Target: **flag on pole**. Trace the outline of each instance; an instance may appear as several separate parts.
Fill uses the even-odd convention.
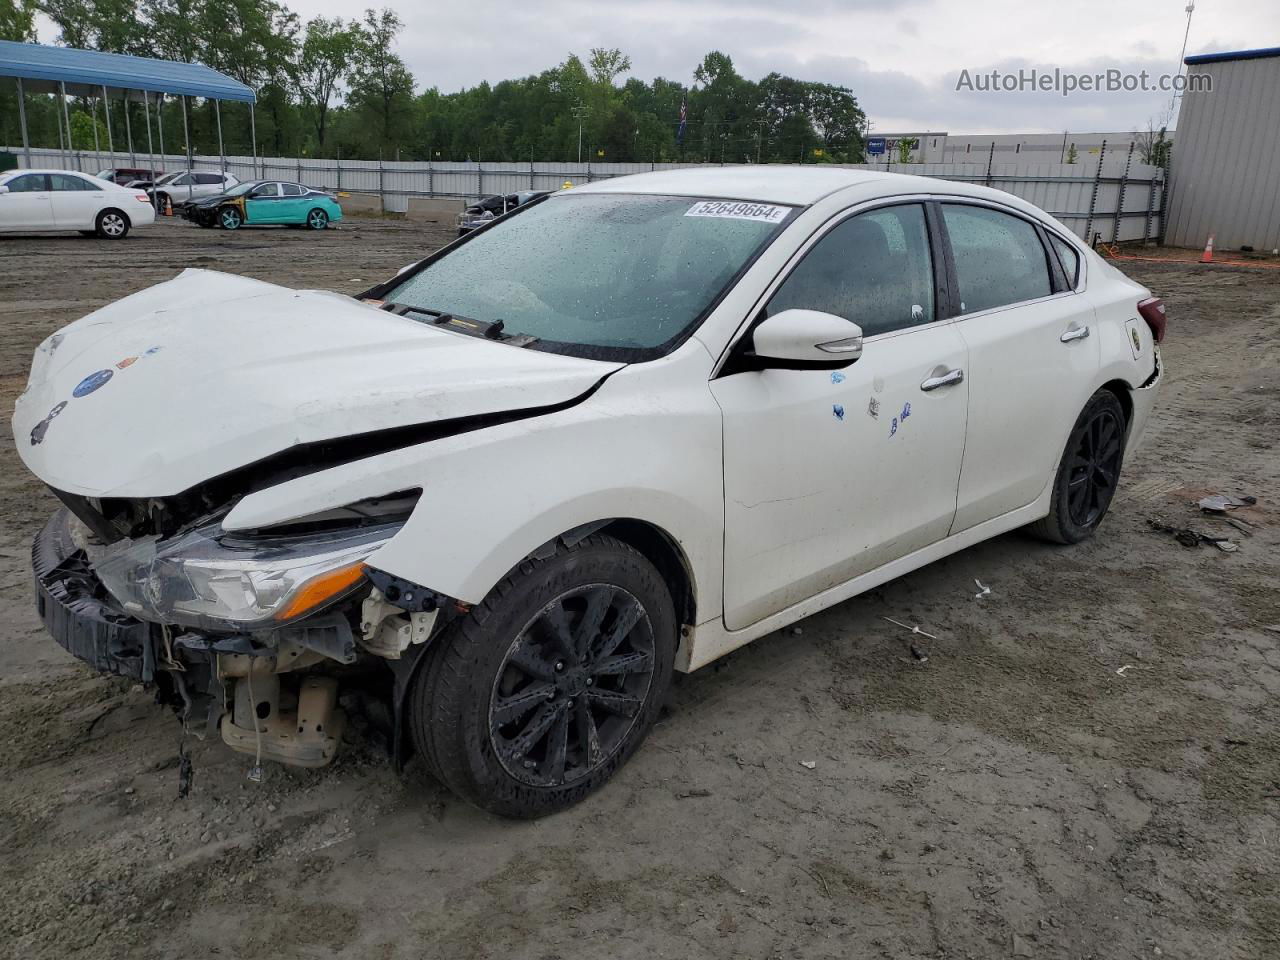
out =
[[[679,113],[679,121],[676,138],[677,145],[681,145],[686,126],[687,118],[687,90],[682,97]]]

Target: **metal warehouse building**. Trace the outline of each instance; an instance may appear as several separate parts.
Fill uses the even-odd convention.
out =
[[[1190,87],[1182,98],[1172,162],[1166,242],[1177,246],[1200,247],[1212,232],[1219,248],[1236,249],[1245,244],[1264,251],[1280,247],[1280,47],[1257,50],[1193,56],[1184,60],[1193,73],[1209,75],[1212,89],[1193,92]]]

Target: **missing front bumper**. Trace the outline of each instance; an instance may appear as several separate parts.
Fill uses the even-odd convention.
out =
[[[147,683],[154,681],[156,668],[156,646],[153,626],[127,615],[114,606],[70,536],[71,513],[64,508],[55,513],[37,535],[33,544],[32,557],[37,612],[46,629],[60,646],[98,671],[132,678]]]

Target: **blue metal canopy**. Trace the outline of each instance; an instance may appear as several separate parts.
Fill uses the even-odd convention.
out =
[[[28,91],[57,92],[59,83],[66,84],[68,94],[80,95],[106,87],[118,90],[193,96],[210,99],[256,103],[256,96],[252,88],[201,64],[180,62],[78,49],[0,40],[0,77],[22,78]]]

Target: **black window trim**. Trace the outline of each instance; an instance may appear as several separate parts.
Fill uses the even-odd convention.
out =
[[[1015,208],[982,198],[973,198],[960,195],[934,195],[931,199],[937,206],[937,224],[939,232],[945,243],[951,293],[956,311],[952,319],[965,320],[1074,294],[1077,290],[1068,287],[1062,269],[1047,237],[1046,229],[1039,219]],[[942,209],[943,205],[984,207],[1023,220],[1032,226],[1039,240],[1050,276],[1051,292],[1045,296],[998,305],[978,311],[959,313],[959,306],[961,302],[952,246]]]
[[[1048,244],[1061,268],[1066,290],[1070,292],[1077,293],[1083,291],[1086,260],[1078,245],[1064,238],[1060,232],[1044,227],[1044,232],[1049,239],[1056,239],[1065,245],[1075,253],[1077,260],[1076,276],[1074,286],[1071,281],[1055,245],[1051,241]]]

